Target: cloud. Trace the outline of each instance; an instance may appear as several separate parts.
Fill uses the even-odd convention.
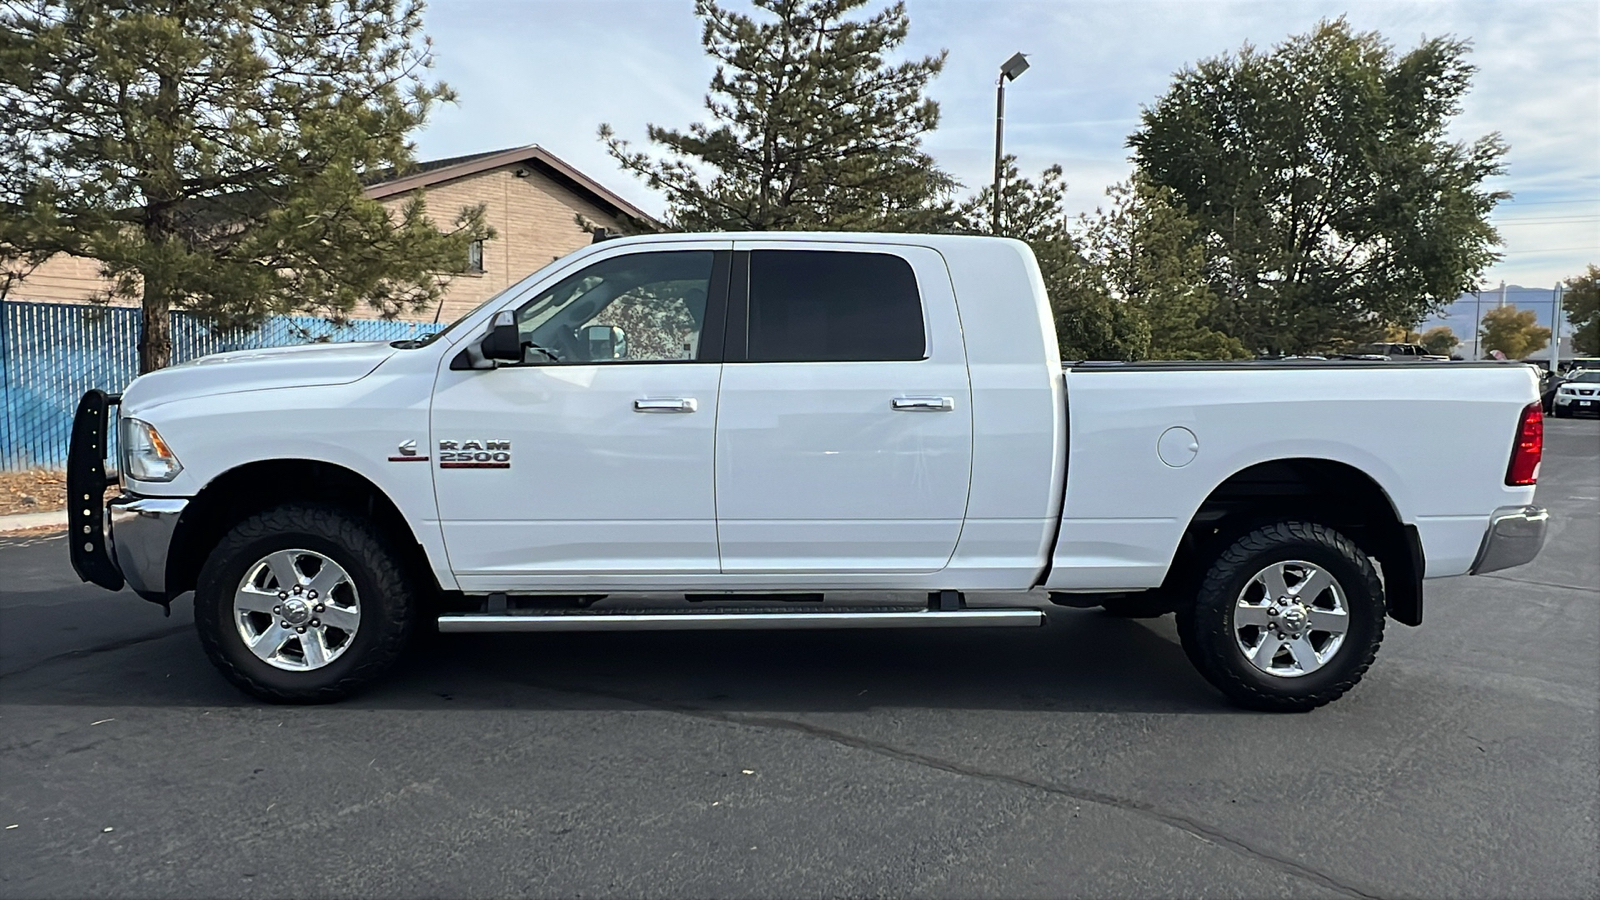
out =
[[[907,56],[949,51],[947,66],[930,91],[941,104],[941,127],[925,143],[940,163],[973,190],[992,179],[995,78],[999,64],[1017,50],[1029,53],[1032,68],[1007,89],[1006,146],[1028,173],[1058,162],[1065,167],[1073,211],[1089,210],[1102,201],[1104,188],[1130,174],[1126,136],[1137,127],[1140,109],[1165,91],[1174,73],[1207,57],[1235,52],[1247,42],[1265,49],[1343,13],[1357,30],[1378,30],[1403,52],[1425,36],[1451,35],[1471,41],[1478,73],[1451,136],[1466,141],[1496,130],[1509,142],[1508,173],[1493,184],[1516,195],[1494,218],[1503,225],[1556,211],[1591,217],[1539,227],[1506,227],[1506,259],[1486,277],[1549,284],[1600,256],[1600,56],[1592,51],[1600,25],[1600,6],[1590,0],[1529,3],[1356,0],[1352,2],[1238,2],[994,0],[910,0],[911,28]],[[681,128],[704,117],[702,99],[714,67],[700,49],[700,29],[691,0],[432,0],[425,20],[438,54],[436,74],[458,89],[462,105],[440,112],[417,140],[424,157],[438,157],[537,142],[648,210],[660,211],[663,201],[614,165],[594,136],[600,122],[611,123],[621,136],[642,144],[646,123]]]

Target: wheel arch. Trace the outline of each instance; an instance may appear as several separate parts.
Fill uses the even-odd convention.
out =
[[[1345,462],[1318,457],[1292,457],[1254,463],[1233,473],[1214,488],[1197,510],[1184,533],[1163,589],[1185,597],[1202,576],[1207,561],[1239,535],[1269,520],[1292,518],[1317,522],[1344,533],[1381,566],[1388,614],[1404,625],[1419,625],[1422,617],[1422,581],[1425,564],[1418,530],[1404,522],[1389,492],[1369,474]]]
[[[194,589],[199,571],[209,553],[235,523],[254,513],[297,501],[338,507],[369,517],[404,556],[418,562],[409,577],[428,579],[418,584],[438,585],[426,561],[426,550],[396,503],[382,488],[356,471],[337,463],[306,459],[268,459],[244,463],[213,477],[189,502],[175,527],[166,565],[167,597]]]

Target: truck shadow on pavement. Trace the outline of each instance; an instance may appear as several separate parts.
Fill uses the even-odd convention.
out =
[[[1209,713],[1235,711],[1193,671],[1176,640],[1170,618],[1132,622],[1093,611],[1051,609],[1049,626],[1036,629],[929,632],[881,630],[857,632],[705,632],[540,635],[433,635],[420,641],[393,671],[372,688],[337,705],[348,709],[624,709],[630,706],[704,712],[841,712],[901,708]],[[27,705],[264,707],[224,682],[205,659],[191,630],[168,627],[149,639],[48,660],[0,681],[5,703]]]

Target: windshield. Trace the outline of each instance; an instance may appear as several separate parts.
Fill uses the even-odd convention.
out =
[[[1580,372],[1566,379],[1570,383],[1574,382],[1581,383],[1600,383],[1600,370],[1594,371],[1586,371]]]

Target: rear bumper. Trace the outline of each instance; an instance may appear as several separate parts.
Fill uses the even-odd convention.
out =
[[[1532,506],[1512,506],[1495,509],[1469,573],[1477,575],[1521,565],[1531,561],[1539,554],[1545,539],[1548,513],[1544,508]]]

